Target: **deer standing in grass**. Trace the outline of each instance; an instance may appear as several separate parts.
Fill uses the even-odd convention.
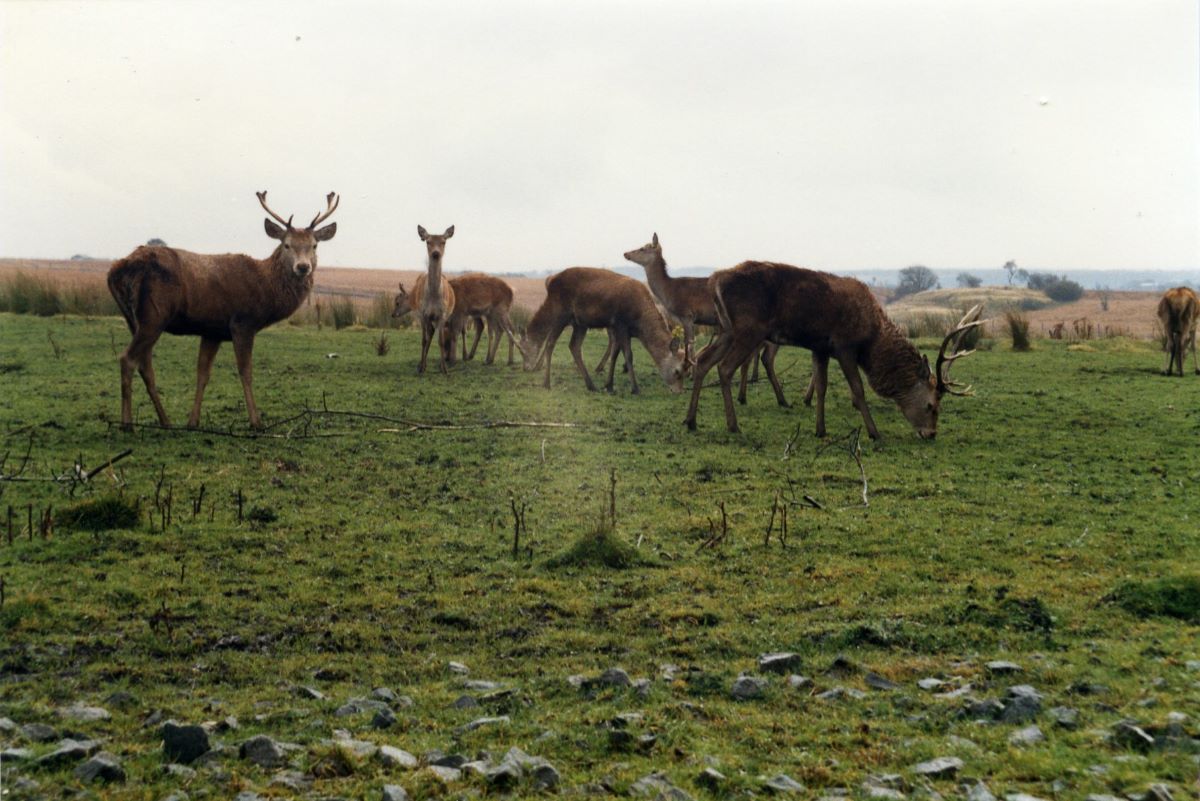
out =
[[[650,289],[669,315],[680,321],[684,334],[685,368],[691,370],[695,368],[694,342],[696,325],[718,326],[720,322],[706,278],[674,278],[668,275],[662,249],[657,234],[653,233],[651,242],[638,249],[623,254],[624,258],[644,267]],[[758,363],[753,361],[759,355],[780,407],[789,407],[774,369],[775,356],[778,348],[765,342],[761,349],[756,351],[743,363],[738,400],[743,405],[746,401],[747,376],[750,363],[754,363],[756,381]]]
[[[1189,346],[1192,350],[1194,371],[1200,375],[1200,367],[1197,363],[1196,344],[1197,321],[1200,316],[1200,299],[1196,292],[1187,287],[1177,287],[1167,291],[1158,304],[1157,313],[1163,329],[1167,354],[1167,362],[1163,375],[1171,375],[1174,367],[1182,378],[1183,372],[1183,365]]]
[[[513,301],[513,289],[500,278],[480,273],[470,273],[449,280],[455,295],[455,307],[450,322],[451,342],[462,336],[463,361],[473,359],[486,321],[488,334],[488,346],[484,364],[489,365],[493,363],[503,337],[507,336],[509,344],[509,364],[513,364],[513,349],[515,337],[510,317],[510,311]],[[466,343],[466,326],[472,320],[475,324],[475,337],[468,353]]]
[[[744,262],[736,267],[714,273],[709,280],[723,331],[699,356],[685,424],[694,431],[700,390],[706,373],[716,364],[723,394],[728,430],[739,431],[730,388],[732,374],[763,342],[804,347],[813,352],[813,388],[816,394],[816,436],[825,436],[824,402],[829,358],[836,358],[848,382],[854,406],[859,410],[871,438],[880,438],[866,402],[859,367],[865,371],[872,387],[880,396],[894,400],[921,438],[935,438],[941,398],[947,393],[962,395],[969,391],[948,379],[952,362],[972,352],[958,349],[965,333],[984,323],[978,319],[980,306],[971,309],[943,341],[934,370],[895,324],[888,319],[866,285],[854,279],[774,263]],[[952,343],[955,352],[946,355]]]
[[[590,392],[596,390],[582,358],[581,344],[589,328],[605,328],[611,331],[627,362],[632,364],[631,336],[639,338],[653,359],[664,381],[673,392],[681,392],[682,356],[670,348],[671,335],[646,286],[635,280],[607,270],[578,267],[566,269],[546,279],[547,298],[532,317],[519,347],[523,355],[525,370],[533,370],[544,361],[546,389],[550,387],[551,358],[557,339],[568,325],[573,328],[569,346],[577,368]],[[615,357],[611,360],[605,390],[613,389]],[[632,369],[630,375],[633,393],[640,392]]]
[[[252,393],[252,353],[255,334],[264,328],[291,315],[310,294],[317,262],[317,244],[335,237],[337,223],[316,228],[336,210],[340,199],[332,192],[327,195],[327,208],[304,229],[292,228],[292,216],[285,220],[266,205],[266,191],[256,194],[264,210],[282,226],[265,219],[266,236],[281,242],[270,256],[262,261],[243,254],[204,255],[165,246],[142,246],[110,268],[107,284],[132,333],[131,343],[120,356],[122,429],[132,429],[132,374],[135,369],[140,373],[162,426],[171,425],[156,387],[152,358],[154,346],[162,333],[200,336],[196,392],[187,427],[199,425],[201,402],[215,357],[223,341],[232,341],[251,427],[263,427]]]
[[[440,370],[444,373],[448,372],[444,333],[455,306],[455,294],[447,279],[442,274],[442,260],[447,240],[454,235],[454,225],[450,226],[442,235],[430,235],[422,226],[418,225],[419,238],[426,243],[428,260],[426,275],[418,277],[412,288],[422,332],[422,348],[418,372],[423,374],[426,368],[428,350],[432,342],[438,343],[439,362]]]

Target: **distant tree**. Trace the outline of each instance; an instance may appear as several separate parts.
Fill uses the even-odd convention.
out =
[[[939,283],[936,275],[930,268],[920,265],[914,265],[900,270],[900,280],[892,300],[938,287]]]
[[[1012,284],[1018,270],[1018,267],[1015,261],[1010,260],[1005,263],[1003,268],[1007,274],[1007,282],[1010,286]]]
[[[1024,277],[1027,285],[1030,289],[1042,291],[1047,287],[1059,281],[1060,277],[1050,273],[1036,272],[1027,273]]]
[[[1078,283],[1063,276],[1041,289],[1052,300],[1062,303],[1073,302],[1080,299],[1084,293],[1084,288]]]
[[[966,272],[962,272],[955,278],[958,286],[966,288],[975,288],[981,286],[982,282],[981,278]]]
[[[155,237],[150,239],[146,243],[147,246],[167,246],[167,243],[163,239]]]

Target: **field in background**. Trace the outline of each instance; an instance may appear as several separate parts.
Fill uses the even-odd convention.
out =
[[[706,389],[695,434],[681,426],[687,397],[668,394],[641,348],[634,349],[643,395],[587,393],[561,345],[549,392],[536,374],[470,361],[447,375],[415,376],[419,336],[394,331],[388,355],[377,356],[377,331],[275,325],[257,338],[254,381],[267,435],[248,433],[230,347],[218,354],[200,430],[118,432],[118,354],[129,336],[120,319],[0,315],[0,454],[6,471],[31,481],[0,482],[0,511],[14,507],[15,535],[10,544],[0,521],[0,716],[98,740],[122,762],[129,779],[104,790],[104,798],[159,798],[183,788],[193,797],[232,798],[242,790],[306,798],[379,798],[383,783],[402,784],[414,798],[458,797],[485,789],[487,780],[469,774],[445,784],[426,767],[386,766],[363,742],[403,748],[426,764],[440,753],[502,756],[511,746],[547,760],[559,771],[561,795],[623,796],[654,771],[696,799],[746,797],[782,773],[807,786],[809,797],[883,784],[914,797],[960,797],[962,783],[1052,799],[1141,792],[1164,781],[1180,799],[1196,779],[1193,738],[1200,736],[1197,485],[1198,378],[1164,379],[1156,345],[1119,338],[1080,346],[1042,340],[1031,354],[988,340],[955,370],[978,394],[946,401],[936,442],[918,441],[894,406],[868,395],[884,442],[863,444],[860,467],[846,447],[813,439],[810,408],[779,409],[764,384],[752,387],[739,436],[724,432],[718,393]],[[211,743],[225,746],[194,776],[166,773],[157,719],[212,724]],[[183,422],[192,397],[197,341],[164,336],[155,352],[158,381],[172,419]],[[120,497],[132,502],[138,522],[95,531],[66,521],[77,503]],[[70,763],[50,767],[5,759],[7,787],[18,775],[40,782],[39,797],[79,785]],[[278,768],[264,769],[239,756],[239,745],[259,733],[295,745]],[[840,437],[861,426],[841,379],[830,378],[829,430]],[[777,363],[789,397],[797,403],[808,379],[806,352],[784,348]],[[350,703],[383,686],[411,699],[390,704],[394,723],[377,729],[371,708]],[[60,711],[77,702],[106,707],[112,719],[74,722]],[[4,729],[0,741],[41,758],[55,747]],[[798,655],[781,676],[759,668],[758,655],[777,650]],[[926,779],[915,766],[938,756],[961,759],[958,770]],[[126,450],[132,454],[83,485],[68,478]],[[619,666],[644,686],[583,683]],[[732,696],[740,673],[764,679],[748,700]],[[1156,737],[1147,747],[1118,727],[1128,718]],[[154,416],[135,378],[135,417],[144,424]],[[1013,702],[1022,684],[1041,695],[1034,709]],[[594,333],[584,345],[593,364],[605,338]],[[781,538],[776,498],[788,508],[788,536]],[[528,775],[514,784],[516,798],[536,794]],[[294,792],[271,782],[304,780],[312,789]],[[524,509],[525,527],[514,544],[514,511]],[[39,522],[47,507],[57,522],[44,537]],[[992,659],[1016,663],[1016,673],[986,667]],[[726,777],[712,791],[706,766]],[[1159,597],[1181,586],[1176,607]],[[939,340],[919,340],[931,358]]]
[[[885,308],[900,323],[916,317],[935,316],[939,325],[945,319],[979,301],[986,302],[985,314],[999,318],[1010,305],[1025,303],[1042,307],[1026,311],[1033,335],[1044,338],[1060,322],[1070,331],[1074,321],[1085,319],[1090,322],[1095,336],[1124,336],[1147,340],[1157,337],[1156,307],[1161,293],[1088,290],[1078,302],[1058,305],[1050,303],[1043,294],[1023,288],[1005,287],[984,287],[974,290],[959,289],[935,290],[913,295]],[[315,301],[321,301],[324,306],[339,298],[348,298],[355,304],[362,322],[381,326],[384,321],[374,307],[381,303],[387,309],[400,281],[409,288],[420,271],[376,269],[320,267],[317,272],[315,295],[298,314],[299,322],[315,322]],[[103,281],[110,263],[103,260],[81,261],[15,259],[0,259],[0,282],[18,272],[33,276],[46,276],[70,286],[94,287],[103,300],[108,296]],[[545,297],[544,278],[503,277],[514,289],[514,306],[533,312]],[[994,322],[989,332],[997,336],[1002,328]]]

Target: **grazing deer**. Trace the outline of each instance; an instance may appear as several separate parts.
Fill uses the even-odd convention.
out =
[[[671,351],[670,332],[646,286],[635,280],[607,270],[577,267],[567,269],[546,279],[547,297],[530,322],[520,345],[526,370],[534,369],[543,362],[545,367],[545,387],[550,388],[551,358],[557,339],[569,324],[573,329],[569,346],[576,365],[589,391],[596,389],[582,360],[581,345],[588,328],[608,328],[625,357],[626,362],[632,364],[631,336],[639,338],[655,362],[664,381],[673,392],[682,392],[681,376],[683,372],[681,354]],[[611,361],[605,389],[611,391],[613,387],[615,356]],[[639,393],[635,373],[630,370],[632,393]]]
[[[261,428],[261,421],[252,393],[252,351],[255,334],[264,328],[291,315],[310,294],[317,262],[316,244],[334,238],[338,223],[316,228],[335,211],[341,198],[329,192],[326,211],[319,213],[305,229],[296,229],[267,206],[265,191],[256,194],[265,212],[284,227],[265,219],[266,236],[281,242],[270,256],[262,261],[243,254],[204,255],[164,246],[142,246],[110,268],[107,284],[133,335],[129,345],[120,357],[122,429],[132,429],[132,373],[136,367],[141,375],[162,427],[170,425],[156,387],[151,352],[162,333],[200,336],[195,400],[187,422],[190,429],[199,425],[201,402],[220,343],[232,340],[251,427]]]
[[[444,333],[455,306],[455,294],[448,281],[442,274],[442,263],[446,242],[454,233],[454,225],[450,226],[441,236],[430,235],[422,226],[418,225],[419,238],[426,243],[428,259],[426,275],[418,277],[414,284],[413,292],[422,332],[422,349],[418,372],[423,374],[426,368],[428,350],[432,341],[439,343],[439,369],[444,373],[448,372],[446,349],[444,345]]]
[[[862,415],[870,437],[880,438],[865,399],[858,367],[865,369],[872,388],[880,395],[894,400],[922,438],[935,438],[942,395],[968,393],[948,378],[952,362],[972,352],[957,350],[963,334],[982,323],[978,318],[980,306],[974,307],[944,339],[934,369],[884,313],[866,285],[854,279],[774,263],[744,262],[736,267],[714,273],[709,280],[723,329],[715,342],[699,354],[691,398],[685,422],[694,431],[700,390],[706,373],[717,364],[729,431],[739,431],[730,388],[733,372],[764,342],[805,347],[813,352],[813,387],[816,393],[816,436],[825,436],[824,402],[829,357],[836,358],[849,384],[854,405]],[[955,352],[947,356],[946,352],[953,342]]]
[[[509,364],[513,364],[513,348],[515,337],[509,314],[513,301],[513,292],[510,286],[500,278],[480,273],[470,273],[449,280],[455,296],[455,307],[450,320],[451,342],[461,335],[463,339],[463,361],[473,358],[483,331],[483,322],[487,322],[488,336],[488,348],[484,364],[492,364],[503,337],[507,336],[509,343]],[[466,344],[466,327],[469,321],[476,322],[475,338],[468,354]]]
[[[1188,347],[1192,350],[1194,371],[1200,375],[1200,367],[1197,363],[1196,346],[1196,333],[1198,317],[1200,317],[1200,299],[1196,292],[1187,287],[1177,287],[1167,291],[1158,304],[1157,313],[1164,332],[1167,361],[1163,375],[1171,375],[1173,367],[1177,369],[1179,377],[1183,375],[1183,365]]]

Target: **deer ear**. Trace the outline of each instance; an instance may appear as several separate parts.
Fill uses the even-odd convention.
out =
[[[265,231],[268,237],[282,241],[286,233],[286,231],[278,225],[269,219],[264,218],[264,223]]]
[[[444,237],[447,239],[453,237],[455,228],[452,224],[444,233]]]
[[[428,235],[427,231],[419,224],[417,228],[419,237],[423,242],[427,239]]]
[[[331,239],[335,236],[337,229],[337,223],[335,222],[316,230],[313,234],[315,241],[326,241]]]
[[[928,359],[927,355],[922,355],[923,369],[923,373],[925,378],[932,377],[932,371]]]
[[[657,236],[657,235],[656,231],[653,235],[652,239],[652,243],[654,247],[659,247],[659,240]]]

